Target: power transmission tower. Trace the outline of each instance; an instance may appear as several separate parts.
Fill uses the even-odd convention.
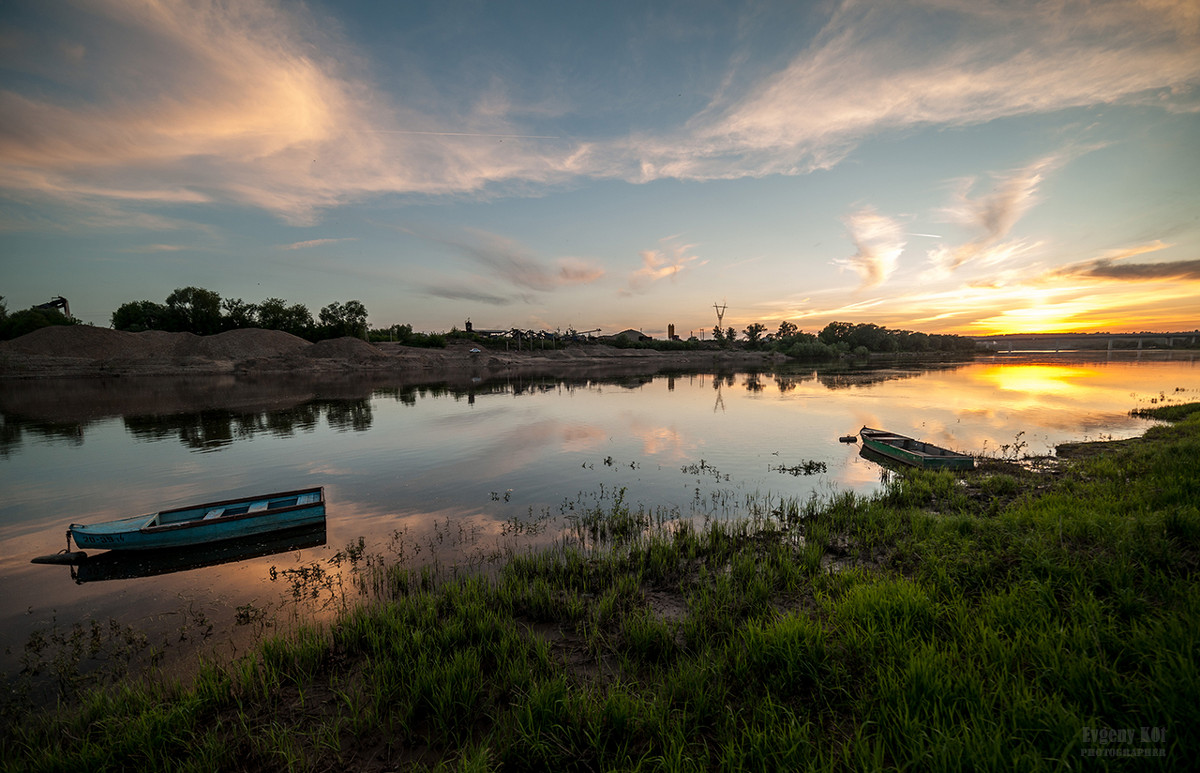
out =
[[[723,318],[724,314],[727,307],[724,301],[719,307],[715,302],[713,306],[717,316],[717,328],[722,330]]]

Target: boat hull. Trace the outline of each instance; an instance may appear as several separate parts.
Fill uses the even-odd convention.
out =
[[[924,469],[970,470],[975,468],[975,461],[973,457],[897,434],[871,428],[863,427],[860,434],[864,447],[880,455],[903,464]]]
[[[284,530],[325,523],[325,502],[322,488],[313,488],[210,503],[88,525],[70,524],[69,535],[79,549],[148,550],[184,547],[265,535]]]

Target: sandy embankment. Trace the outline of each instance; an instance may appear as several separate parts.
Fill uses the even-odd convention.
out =
[[[415,348],[392,344],[373,345],[350,337],[313,343],[280,331],[245,329],[204,337],[191,334],[154,331],[131,333],[87,326],[57,326],[44,328],[12,341],[0,342],[0,378],[296,374],[320,375],[373,374],[401,377],[409,383],[414,376],[440,380],[468,373],[471,379],[499,377],[508,374],[566,376],[611,373],[653,373],[662,370],[768,366],[782,359],[777,353],[717,351],[665,352],[591,344],[552,349],[471,352],[470,343],[455,343],[443,349]]]

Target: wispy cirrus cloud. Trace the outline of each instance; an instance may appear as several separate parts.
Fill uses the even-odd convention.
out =
[[[940,215],[945,221],[964,227],[976,235],[968,241],[955,246],[941,245],[928,252],[929,261],[946,271],[952,271],[969,262],[996,265],[1029,252],[1031,245],[1021,240],[1004,241],[1016,223],[1038,200],[1038,190],[1046,175],[1063,164],[1066,156],[1050,156],[1036,161],[1026,167],[993,176],[993,183],[989,191],[977,195],[973,193],[978,181],[974,177],[958,181],[952,203],[941,210]]]
[[[308,225],[326,209],[378,194],[475,195],[497,188],[525,192],[579,178],[726,179],[802,173],[835,165],[869,135],[928,126],[967,126],[1002,118],[1093,105],[1136,103],[1183,111],[1200,110],[1200,27],[1192,0],[1143,2],[1013,3],[996,0],[922,0],[901,4],[843,2],[832,7],[821,32],[775,71],[747,77],[735,64],[722,82],[710,84],[711,103],[682,124],[633,134],[561,139],[526,127],[527,114],[505,96],[504,83],[488,82],[464,100],[415,102],[385,92],[371,79],[372,67],[330,22],[301,5],[264,0],[141,3],[136,0],[83,0],[74,14],[61,14],[62,34],[10,51],[11,68],[61,88],[35,89],[11,80],[0,92],[0,186],[13,197],[71,202],[104,199],[132,209],[157,203],[250,205]]]
[[[860,275],[862,289],[873,287],[885,282],[896,269],[899,258],[907,243],[903,226],[895,220],[880,214],[870,207],[864,207],[843,218],[851,240],[857,251],[852,257],[833,261],[837,265],[849,268]]]
[[[1200,27],[1192,0],[1152,2],[1082,2],[1067,8],[1061,3],[1012,3],[999,0],[929,0],[899,4],[840,2],[817,39],[779,70],[730,97],[720,96],[681,130],[657,137],[636,137],[628,143],[627,176],[643,180],[671,177],[710,179],[801,173],[836,166],[866,137],[882,132],[929,126],[970,126],[1008,117],[1059,111],[1073,107],[1121,103],[1151,104],[1192,113],[1200,108]]]
[[[325,238],[296,242],[284,245],[280,245],[279,249],[290,250],[295,250],[326,246],[348,241],[355,241],[357,237],[343,237],[339,238]]]
[[[630,274],[626,286],[621,292],[626,295],[646,292],[655,284],[664,279],[674,280],[680,273],[692,267],[704,265],[707,261],[702,261],[693,251],[697,245],[678,242],[679,237],[672,236],[659,240],[659,248],[643,250],[639,253],[642,263],[641,267]]]
[[[472,288],[446,283],[429,283],[422,285],[422,290],[428,295],[451,300],[464,300],[498,306],[512,303],[514,299],[512,297],[476,290]]]
[[[128,252],[139,253],[148,253],[171,252],[183,251],[188,248],[181,245],[173,244],[149,244],[138,247],[129,249]]]
[[[592,283],[605,274],[604,269],[577,258],[564,257],[549,261],[541,259],[515,240],[496,234],[474,229],[466,229],[462,237],[444,241],[485,269],[494,277],[522,289],[546,292],[568,285]]]
[[[412,228],[404,230],[411,235],[448,247],[482,269],[490,282],[500,281],[521,292],[550,292],[567,286],[589,284],[602,278],[606,271],[600,266],[578,257],[564,257],[546,260],[512,238],[476,229],[464,229],[459,233],[450,235]],[[464,291],[445,284],[434,283],[432,293],[441,297],[474,299],[493,303],[483,297],[502,298],[493,292],[466,291],[482,297],[478,298],[452,294]]]

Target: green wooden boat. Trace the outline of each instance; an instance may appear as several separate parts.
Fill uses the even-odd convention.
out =
[[[865,447],[881,455],[904,464],[925,469],[974,470],[975,461],[972,456],[950,450],[905,436],[864,426],[859,433]]]

